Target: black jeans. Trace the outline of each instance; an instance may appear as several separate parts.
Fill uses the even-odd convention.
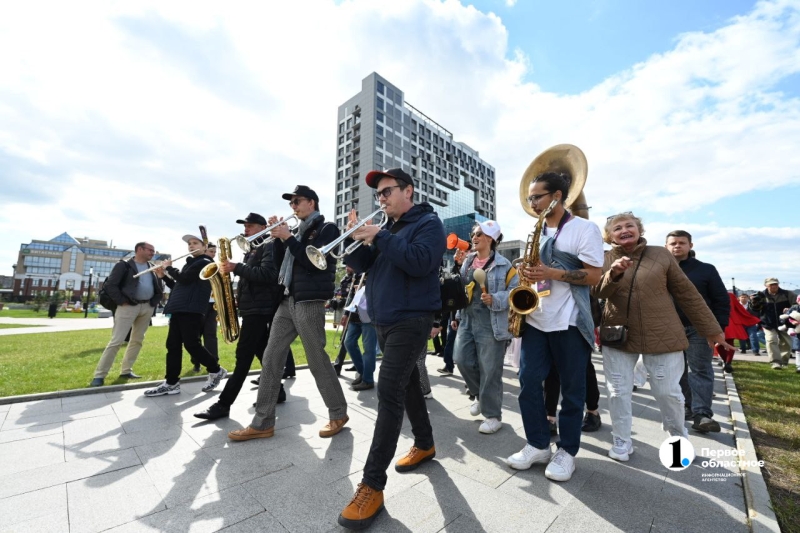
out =
[[[285,364],[284,375],[295,376],[296,374],[295,362],[291,348],[289,348],[287,355],[286,363]]]
[[[205,318],[204,327],[202,335],[202,341],[204,346],[217,361],[219,360],[218,350],[217,327],[217,312],[213,303],[209,303]],[[191,360],[192,364],[199,364],[193,359]]]
[[[170,319],[168,334],[166,342],[167,353],[166,358],[166,374],[165,378],[168,384],[173,385],[179,382],[182,365],[182,348],[185,347],[193,360],[206,367],[210,373],[217,373],[220,368],[219,363],[215,359],[201,343],[200,339],[204,324],[204,315],[192,313],[173,313]]]
[[[454,363],[453,354],[457,331],[452,329],[449,321],[448,320],[446,340],[443,352],[445,368],[452,372],[454,369]]]
[[[560,394],[560,380],[556,365],[553,365],[548,376],[545,381],[545,404],[547,415],[555,418]],[[586,409],[589,411],[596,411],[599,407],[600,393],[595,370],[590,357],[587,367],[586,374]]]
[[[386,472],[395,454],[405,411],[409,419],[414,437],[414,446],[427,451],[434,445],[431,425],[420,385],[420,374],[416,363],[420,353],[425,350],[433,322],[433,314],[423,316],[413,318],[388,326],[376,326],[379,345],[383,354],[377,386],[379,403],[372,443],[364,469],[363,482],[376,490],[384,490],[387,478]]]
[[[219,397],[218,402],[229,408],[236,399],[248,375],[254,360],[261,361],[269,339],[271,315],[247,315],[242,317],[242,324],[236,350],[236,362],[234,370],[229,376],[222,392]]]

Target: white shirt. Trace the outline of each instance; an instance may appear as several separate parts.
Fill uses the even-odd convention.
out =
[[[550,295],[540,298],[539,306],[534,312],[527,315],[526,323],[544,332],[562,331],[567,330],[569,326],[576,326],[577,322],[578,309],[572,296],[570,284],[562,281],[551,280]],[[602,237],[598,226],[592,222],[582,218],[571,216],[562,229],[555,243],[555,249],[576,255],[586,265],[597,267],[602,267],[604,262],[604,253]],[[547,227],[547,235],[541,235],[541,243],[555,236],[558,227]]]

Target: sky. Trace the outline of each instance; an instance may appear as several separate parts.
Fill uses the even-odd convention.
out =
[[[765,277],[777,276],[784,287],[800,292],[800,239],[796,215],[800,191],[800,0],[721,0],[658,2],[591,0],[548,2],[536,0],[401,0],[306,0],[299,2],[142,2],[7,2],[0,4],[0,253],[0,273],[11,274],[21,244],[61,234],[107,240],[122,248],[147,239],[161,252],[183,255],[181,236],[205,224],[212,239],[241,232],[235,221],[250,212],[287,217],[292,211],[280,195],[303,183],[319,191],[323,215],[332,216],[336,157],[337,107],[359,91],[362,79],[374,70],[404,91],[406,99],[470,146],[496,168],[498,219],[506,239],[525,239],[535,223],[520,207],[518,190],[522,173],[535,156],[554,144],[573,143],[585,152],[590,170],[585,190],[592,219],[602,227],[608,215],[628,210],[643,218],[647,241],[660,245],[669,231],[682,228],[693,234],[698,259],[715,264],[728,288],[761,289]]]

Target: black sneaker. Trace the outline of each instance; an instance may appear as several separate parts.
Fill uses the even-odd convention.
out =
[[[199,363],[195,363],[192,370],[195,374],[200,372],[201,370],[201,366]]]
[[[138,375],[131,371],[131,372],[123,374],[120,374],[119,378],[128,379],[141,379],[142,376]]]
[[[356,384],[351,387],[351,390],[356,391],[360,391],[374,389],[376,384],[372,383],[367,383],[363,381],[357,384]]]
[[[557,423],[554,421],[548,421],[550,433],[551,436],[557,436],[558,434],[558,430]]]
[[[593,432],[598,431],[601,427],[602,423],[599,414],[594,414],[590,412],[587,412],[584,418],[583,423],[581,430],[584,432]]]
[[[721,429],[718,423],[712,418],[701,415],[695,415],[694,422],[691,428],[699,432],[705,433],[710,432],[720,432]]]
[[[357,370],[355,366],[356,365],[353,365],[345,369],[345,371],[350,372],[356,371]]]
[[[727,373],[733,373],[733,371],[734,371],[732,366],[731,363],[726,363],[723,370]]]
[[[282,383],[281,386],[278,397],[277,402],[278,404],[286,402],[287,396]]]
[[[209,408],[204,411],[194,414],[194,417],[201,419],[208,420],[213,420],[230,416],[229,415],[229,409],[218,402],[213,404]]]
[[[258,378],[251,380],[251,382],[252,384],[257,386],[260,385],[260,375]]]
[[[443,368],[437,369],[437,372],[443,376],[449,376],[453,375],[453,370],[452,370],[445,367]]]

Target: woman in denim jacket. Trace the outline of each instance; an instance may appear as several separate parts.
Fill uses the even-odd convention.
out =
[[[469,305],[458,312],[452,326],[457,332],[455,344],[455,361],[472,395],[477,398],[470,408],[470,414],[474,416],[483,415],[485,419],[478,431],[488,435],[501,429],[502,381],[504,355],[507,342],[511,337],[508,327],[509,292],[518,285],[519,279],[510,262],[494,250],[502,238],[500,227],[494,220],[475,224],[471,238],[474,252],[467,256],[461,269],[461,277],[467,287],[472,283],[472,295]],[[482,268],[486,273],[486,292],[473,278],[476,268]]]

